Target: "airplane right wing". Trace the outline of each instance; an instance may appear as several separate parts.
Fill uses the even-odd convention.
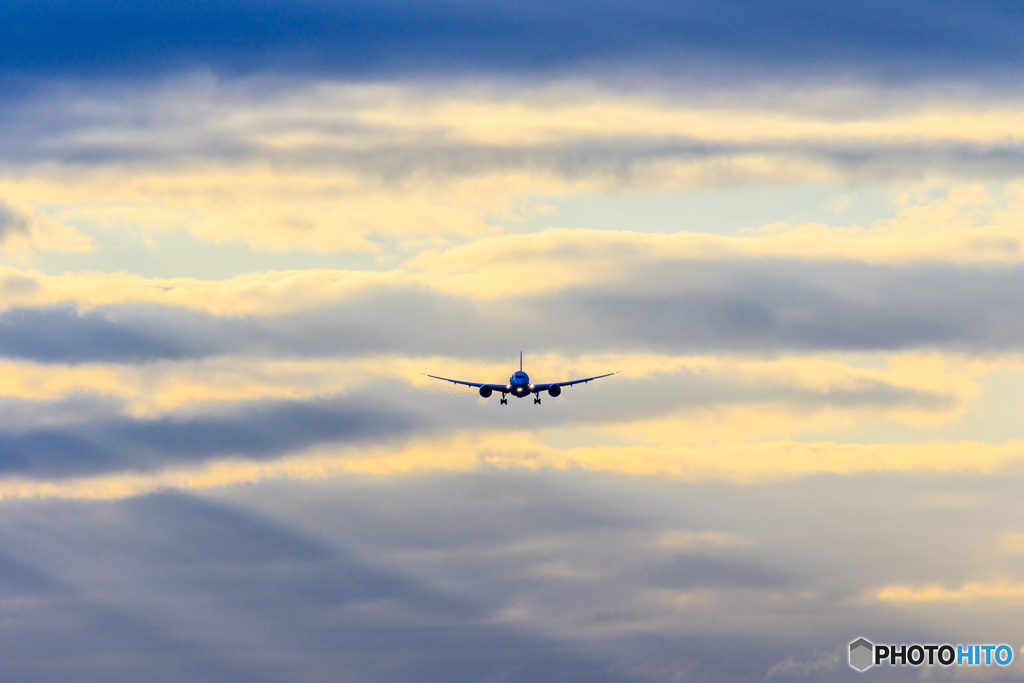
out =
[[[562,382],[558,382],[546,384],[541,384],[533,385],[533,389],[537,391],[544,391],[553,386],[558,386],[560,387],[569,386],[581,383],[587,383],[594,380],[618,374],[620,371],[615,372],[593,377]]]

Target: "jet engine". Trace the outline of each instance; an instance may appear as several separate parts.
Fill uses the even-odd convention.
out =
[[[555,397],[559,396],[561,392],[561,387],[558,385],[551,385],[548,390],[549,396]]]
[[[492,393],[492,389],[487,386],[482,386],[479,390],[480,396],[484,398],[490,397]]]

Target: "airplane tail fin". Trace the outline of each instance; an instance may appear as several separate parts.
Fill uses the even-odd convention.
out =
[[[522,371],[523,367],[523,353],[521,350],[520,355],[520,371]]]

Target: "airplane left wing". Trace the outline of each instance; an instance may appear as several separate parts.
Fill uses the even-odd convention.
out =
[[[493,391],[504,392],[508,392],[508,386],[505,384],[495,384],[475,383],[434,376],[421,373],[428,377],[457,384],[475,387],[488,387]]]

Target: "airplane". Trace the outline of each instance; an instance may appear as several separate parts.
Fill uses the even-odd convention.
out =
[[[562,387],[583,383],[617,374],[616,372],[588,378],[548,384],[531,384],[528,376],[522,369],[522,351],[520,357],[520,370],[514,373],[510,378],[508,384],[494,384],[476,383],[450,379],[421,373],[428,377],[466,386],[477,387],[482,398],[489,398],[493,392],[501,392],[500,404],[507,404],[506,394],[511,394],[520,399],[534,393],[534,404],[541,404],[540,393],[546,390],[552,398],[559,396]]]

